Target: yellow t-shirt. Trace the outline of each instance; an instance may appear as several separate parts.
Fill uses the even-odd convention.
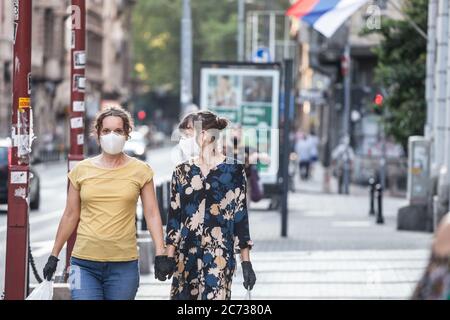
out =
[[[80,191],[81,205],[80,219],[77,231],[77,237],[72,256],[76,258],[100,262],[120,262],[133,261],[138,259],[136,232],[136,213],[137,203],[142,188],[153,179],[153,172],[149,165],[134,158],[122,167],[113,169],[108,169],[97,166],[89,159],[82,161],[69,173],[68,177],[75,188]]]

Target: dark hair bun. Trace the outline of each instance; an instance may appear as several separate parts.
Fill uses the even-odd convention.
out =
[[[229,124],[229,121],[227,119],[220,117],[218,117],[217,120],[217,129],[219,130],[223,130],[227,128]]]

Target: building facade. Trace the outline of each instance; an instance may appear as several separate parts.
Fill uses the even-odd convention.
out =
[[[356,182],[367,183],[369,176],[374,175],[379,165],[379,159],[381,154],[382,128],[378,117],[371,112],[374,96],[381,91],[374,80],[374,72],[377,65],[377,58],[373,49],[381,43],[381,37],[377,34],[361,35],[364,29],[381,28],[380,21],[386,17],[397,19],[403,19],[397,8],[401,7],[401,0],[392,1],[374,0],[369,2],[358,11],[330,38],[326,38],[306,24],[298,21],[292,21],[293,33],[298,40],[299,52],[299,67],[297,71],[297,106],[296,127],[305,132],[314,131],[320,138],[321,159],[326,167],[330,165],[332,151],[346,134],[344,130],[344,78],[342,74],[342,59],[346,44],[349,43],[351,48],[351,113],[350,128],[351,144],[357,155],[353,177]],[[392,143],[387,143],[388,155],[398,159],[402,154],[402,150]]]
[[[34,0],[33,5],[32,39],[32,100],[34,116],[34,130],[37,137],[33,147],[39,152],[64,152],[68,146],[69,138],[68,116],[70,100],[70,69],[71,21],[70,0]],[[86,36],[87,58],[86,75],[87,79],[86,96],[86,134],[89,134],[91,122],[101,107],[103,100],[114,100],[122,104],[130,99],[130,84],[129,77],[131,60],[130,35],[132,10],[135,0],[87,0],[87,32]],[[12,81],[12,35],[13,31],[12,10],[12,1],[1,1],[0,6],[0,122],[0,137],[9,136],[9,127],[3,124],[9,124],[10,120]]]
[[[0,125],[0,137],[4,137],[10,135],[10,126],[7,125],[9,121],[10,117],[12,90],[11,86],[12,78],[12,52],[13,30],[12,1],[1,1],[0,4]]]

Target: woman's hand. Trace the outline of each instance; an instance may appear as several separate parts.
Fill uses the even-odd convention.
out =
[[[159,280],[160,281],[165,281],[168,279],[170,280],[176,268],[176,263],[174,258],[172,258],[165,256],[156,256],[155,259],[155,278]]]
[[[58,258],[54,256],[50,256],[44,268],[43,273],[44,277],[47,281],[51,281],[57,269],[57,265],[59,261],[59,259]]]
[[[244,282],[243,284],[245,288],[246,289],[251,291],[253,288],[256,282],[256,275],[253,269],[252,265],[250,261],[245,261],[241,264],[243,271]]]

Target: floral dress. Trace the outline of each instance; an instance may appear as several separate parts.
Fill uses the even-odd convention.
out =
[[[229,300],[231,296],[231,285],[236,266],[235,254],[241,249],[253,247],[249,232],[246,192],[246,178],[243,164],[234,164],[228,159],[210,171],[208,175],[204,178],[200,168],[191,161],[180,165],[175,170],[172,178],[171,189],[171,206],[169,213],[167,229],[166,244],[176,246],[176,252],[175,257],[178,268],[174,274],[171,292],[171,300]]]
[[[450,257],[438,257],[437,255],[433,254],[430,259],[429,264],[422,278],[419,282],[412,297],[413,300],[450,300]]]

